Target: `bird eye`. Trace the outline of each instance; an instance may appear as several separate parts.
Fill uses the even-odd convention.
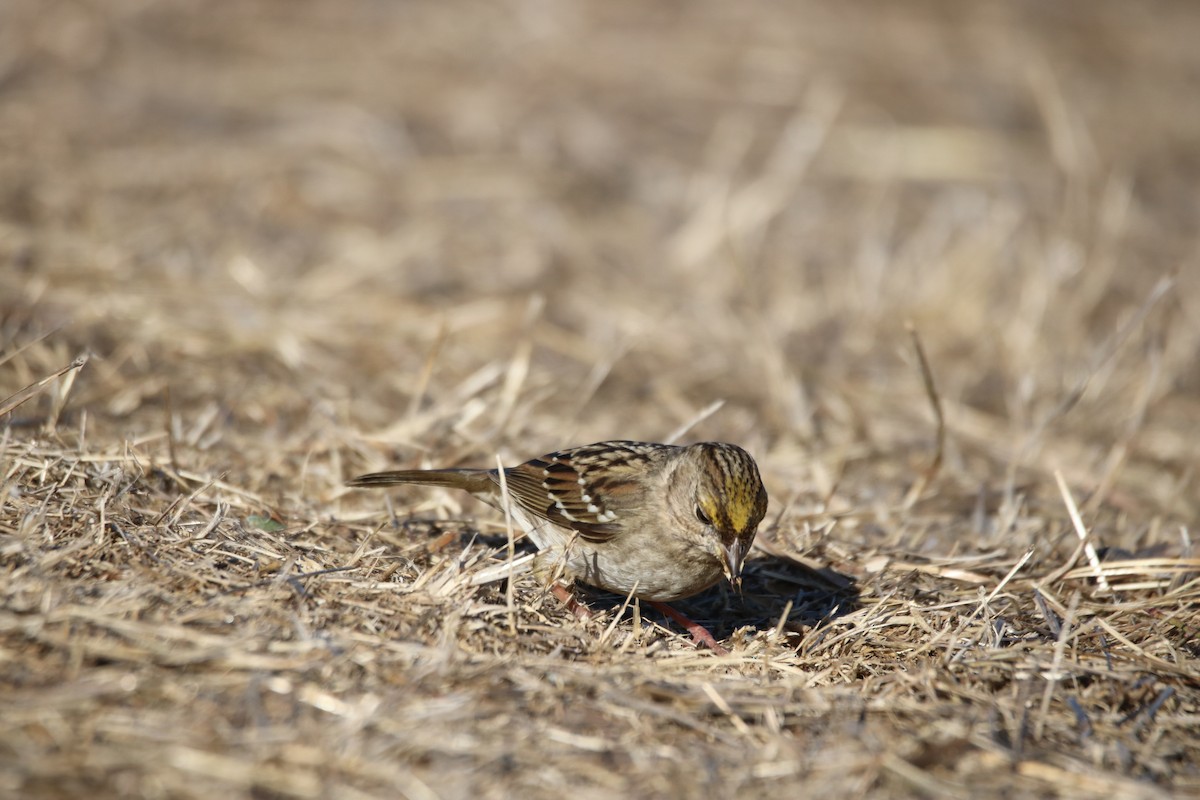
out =
[[[695,514],[698,521],[705,525],[711,525],[712,521],[704,511],[700,505],[697,505],[695,509]]]

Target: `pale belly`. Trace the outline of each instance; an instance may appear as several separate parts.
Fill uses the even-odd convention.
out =
[[[621,595],[632,595],[647,600],[670,602],[691,596],[717,583],[723,575],[722,567],[716,559],[692,550],[681,550],[672,558],[672,553],[664,553],[661,540],[653,549],[642,548],[628,553],[615,552],[606,548],[594,548],[585,542],[576,541],[568,550],[565,559],[561,550],[552,548],[539,554],[538,560],[551,565],[565,563],[567,575],[578,581]]]
[[[632,533],[620,543],[592,544],[544,520],[534,519],[514,507],[513,518],[540,549],[534,563],[534,573],[544,582],[558,581],[564,583],[577,581],[621,595],[632,595],[647,600],[669,602],[691,596],[717,583],[724,574],[719,559],[668,533],[652,531]]]

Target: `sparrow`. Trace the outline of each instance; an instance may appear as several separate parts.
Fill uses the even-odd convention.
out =
[[[685,627],[696,641],[720,653],[727,652],[708,631],[667,604],[709,589],[723,577],[739,590],[744,560],[769,503],[755,460],[741,447],[723,442],[703,442],[686,446],[615,440],[590,444],[550,453],[503,470],[509,513],[539,549],[533,560],[533,573],[569,606],[576,607],[570,589],[577,582],[618,594],[642,599]],[[506,506],[499,469],[388,470],[359,476],[347,482],[350,487],[383,487],[412,484],[460,489],[502,511]]]

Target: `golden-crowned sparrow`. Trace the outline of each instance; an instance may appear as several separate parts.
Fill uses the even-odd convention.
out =
[[[710,441],[686,446],[627,441],[606,441],[552,453],[504,470],[511,515],[538,547],[532,571],[565,601],[571,602],[566,587],[576,580],[617,594],[641,597],[686,627],[697,641],[724,652],[707,631],[665,603],[688,597],[714,585],[723,576],[740,587],[742,565],[769,502],[754,459],[743,449],[731,444]],[[358,476],[347,483],[354,487],[379,487],[400,484],[419,484],[462,489],[496,508],[505,508],[498,469],[436,469],[390,471]]]

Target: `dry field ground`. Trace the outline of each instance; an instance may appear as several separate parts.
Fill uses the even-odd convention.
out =
[[[751,2],[284,0],[5,0],[0,5],[0,399],[0,519],[0,797],[39,798],[1166,797],[1200,794],[1200,316],[1200,5],[1182,0]],[[680,605],[715,631],[732,653],[700,651],[655,610],[596,592],[583,595],[597,617],[581,622],[529,578],[476,588],[469,577],[508,548],[502,514],[447,490],[349,491],[345,478],[387,466],[494,465],[601,438],[737,441],[757,456],[772,500],[741,596],[720,586]]]

